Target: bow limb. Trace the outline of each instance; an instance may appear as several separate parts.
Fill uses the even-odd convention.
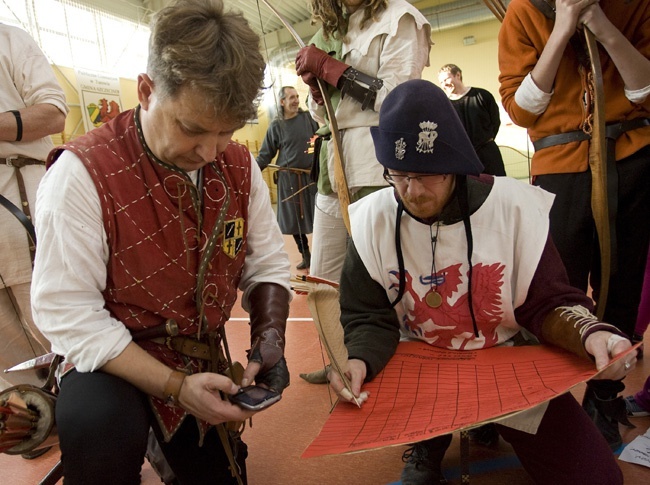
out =
[[[317,78],[318,85],[323,97],[324,103],[327,114],[334,147],[334,175],[337,185],[337,193],[341,207],[343,219],[348,232],[350,234],[350,223],[348,211],[348,207],[351,199],[347,181],[341,141],[338,126],[326,83],[320,79]],[[261,0],[273,13],[278,18],[291,34],[301,48],[305,46],[300,36],[286,19],[266,0]]]
[[[611,268],[611,233],[607,187],[607,165],[608,161],[605,156],[607,152],[605,128],[605,107],[604,90],[601,65],[596,38],[586,26],[584,32],[591,64],[592,81],[594,86],[593,103],[593,126],[589,148],[589,165],[592,176],[591,206],[600,248],[601,272],[601,280],[596,312],[597,317],[602,320],[604,315],[608,293]]]
[[[499,21],[503,21],[505,15],[506,7],[502,0],[484,0],[485,5],[486,5]]]

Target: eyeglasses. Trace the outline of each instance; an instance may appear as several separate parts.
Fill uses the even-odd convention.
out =
[[[390,184],[396,186],[405,186],[413,180],[417,180],[421,185],[436,185],[444,182],[449,174],[430,174],[413,176],[397,174],[392,174],[388,172],[384,172],[384,179]]]

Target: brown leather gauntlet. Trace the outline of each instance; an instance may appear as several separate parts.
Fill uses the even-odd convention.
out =
[[[260,283],[252,290],[249,296],[251,335],[251,348],[249,352],[249,361],[261,362],[261,372],[267,371],[278,363],[284,354],[286,321],[289,314],[290,293],[283,287],[274,283]]]
[[[542,339],[547,343],[560,347],[577,355],[592,360],[594,359],[586,350],[584,344],[588,336],[597,331],[608,331],[617,334],[621,333],[611,325],[601,322],[584,307],[577,305],[570,307],[559,307],[552,311],[545,319],[542,325]]]

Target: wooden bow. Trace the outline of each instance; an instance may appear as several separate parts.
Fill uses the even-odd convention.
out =
[[[338,290],[322,280],[308,276],[301,279],[302,292],[308,294],[308,302],[320,339],[324,344],[333,369],[339,375],[349,396],[360,406],[359,400],[353,396],[350,382],[346,374],[347,370],[347,350],[344,345],[343,330],[340,321],[340,308],[338,304]],[[337,183],[337,193],[341,206],[343,217],[348,233],[350,233],[350,224],[348,210],[350,198],[344,167],[341,144],[337,123],[328,90],[324,81],[317,79],[319,88],[322,94],[326,111],[329,119],[331,134],[335,149],[334,157],[335,161],[335,179]],[[299,35],[282,15],[266,0],[261,1],[272,11],[292,35],[300,47],[306,46]]]
[[[322,80],[317,78],[318,86],[322,94],[323,99],[329,122],[334,150],[334,175],[337,185],[337,193],[341,207],[343,219],[348,232],[350,234],[350,223],[348,209],[351,200],[347,181],[340,137],[338,126],[326,83]],[[261,0],[284,25],[301,48],[305,46],[300,36],[286,19],[270,4],[268,0]]]
[[[502,0],[484,0],[484,2],[498,20],[502,22],[505,16],[506,7]]]
[[[611,271],[611,238],[609,214],[609,205],[607,189],[607,152],[605,126],[605,103],[602,71],[596,38],[588,28],[584,26],[584,33],[590,60],[593,86],[593,115],[591,139],[589,146],[589,164],[592,176],[591,207],[598,238],[600,250],[601,275],[600,288],[596,309],[596,315],[598,319],[602,320],[604,316],[608,294],[609,282]]]

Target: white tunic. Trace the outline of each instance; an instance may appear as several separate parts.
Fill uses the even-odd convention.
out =
[[[64,92],[59,85],[48,61],[33,39],[23,30],[0,23],[0,112],[20,109],[39,104],[53,104],[64,114],[68,113]],[[2,285],[11,286],[30,282],[32,266],[25,229],[17,219],[3,207],[0,207],[0,247],[2,251],[0,258],[0,273],[3,279]],[[19,156],[43,161],[54,146],[51,137],[47,136],[37,140],[16,142],[0,141],[0,158]],[[15,205],[20,207],[21,202],[14,168],[3,164],[0,167],[0,193]],[[34,205],[38,183],[45,172],[44,166],[29,165],[22,168],[21,173],[25,182],[27,197],[34,217]]]
[[[466,236],[463,221],[447,226],[426,225],[403,213],[401,224],[402,247],[406,277],[406,288],[401,302],[395,307],[400,321],[403,336],[422,340],[437,347],[468,350],[503,344],[521,329],[514,317],[514,310],[523,303],[547,240],[549,228],[549,213],[553,200],[553,195],[538,188],[507,177],[495,177],[494,186],[484,203],[470,218],[473,238],[473,305],[480,337],[475,338],[467,303],[468,269]],[[390,301],[394,301],[398,293],[398,266],[394,237],[395,219],[397,204],[391,187],[371,194],[350,206],[352,236],[359,255],[372,278],[383,286]],[[426,302],[426,295],[435,290],[442,296],[442,306],[432,309]],[[436,233],[435,254],[435,272],[432,272],[432,238]]]
[[[430,25],[424,16],[405,0],[389,0],[387,7],[376,22],[369,21],[362,31],[360,24],[363,17],[363,7],[350,16],[347,40],[342,46],[343,61],[364,74],[383,80],[383,88],[378,91],[374,106],[362,111],[360,103],[347,95],[341,100],[336,110],[335,116],[341,133],[343,154],[347,164],[346,173],[348,187],[352,192],[361,187],[384,186],[383,169],[376,159],[370,128],[378,125],[380,108],[387,94],[398,85],[409,79],[420,79],[425,66],[429,66],[430,36]],[[328,143],[328,168],[332,188],[336,193],[336,184],[334,178],[334,149],[331,139]],[[323,120],[324,108],[311,102],[310,109],[317,120]]]

